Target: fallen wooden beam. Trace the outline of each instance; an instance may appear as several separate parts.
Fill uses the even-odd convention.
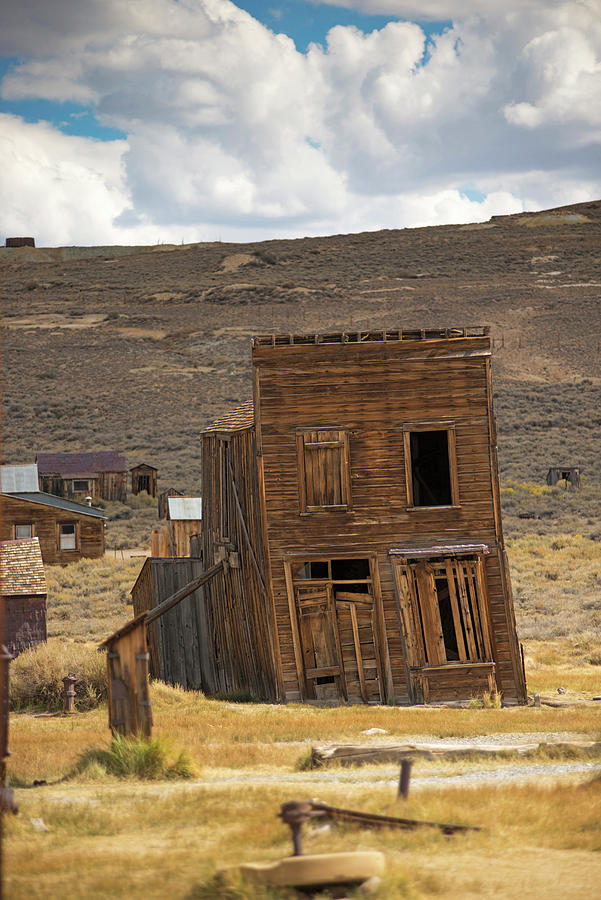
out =
[[[149,624],[172,608],[174,606],[210,580],[223,569],[223,563],[219,562],[218,564],[209,569],[200,576],[189,583],[172,595],[146,614],[146,624]]]
[[[578,742],[536,742],[514,745],[483,744],[475,746],[471,745],[395,744],[319,746],[313,746],[311,764],[314,769],[332,764],[347,765],[358,765],[392,763],[400,763],[402,759],[412,758],[431,759],[492,758],[500,756],[525,756],[539,752],[554,755],[560,754],[593,755],[601,753],[601,742],[589,741]]]

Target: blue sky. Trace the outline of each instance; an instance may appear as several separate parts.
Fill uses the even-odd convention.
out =
[[[498,215],[598,199],[601,195],[601,21],[598,0],[338,0],[339,5],[298,0],[268,3],[246,0],[238,7],[224,0],[22,0],[4,7],[0,35],[0,235],[34,234],[39,245],[186,242],[218,239],[240,241],[479,221]]]

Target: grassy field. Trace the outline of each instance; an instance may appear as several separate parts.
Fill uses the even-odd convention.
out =
[[[285,891],[266,893],[217,872],[250,859],[274,859],[290,852],[288,832],[275,817],[281,802],[317,797],[338,806],[482,826],[483,831],[446,838],[434,830],[368,832],[347,826],[307,832],[305,852],[378,848],[386,854],[387,868],[376,898],[482,897],[591,898],[601,882],[601,757],[540,752],[518,763],[538,776],[526,784],[510,780],[497,787],[485,778],[517,763],[504,755],[494,760],[416,760],[413,774],[416,787],[407,805],[395,805],[396,768],[383,766],[348,769],[309,770],[306,765],[311,745],[323,742],[364,742],[366,729],[383,728],[386,740],[484,737],[493,734],[532,735],[535,742],[547,735],[584,735],[601,740],[601,706],[444,709],[375,707],[320,708],[217,701],[156,682],[151,687],[155,735],[171,740],[174,759],[183,747],[193,760],[193,778],[146,780],[113,777],[97,766],[77,766],[90,750],[109,748],[107,704],[94,704],[80,691],[76,716],[31,709],[12,714],[9,774],[20,806],[19,816],[7,818],[7,895],[14,898],[163,897],[235,900],[290,897]],[[519,629],[525,646],[529,691],[557,697],[557,686],[565,687],[564,699],[589,698],[601,693],[598,584],[601,580],[601,545],[592,534],[546,531],[544,519],[517,520],[509,545]],[[132,615],[127,593],[142,562],[108,555],[104,559],[49,569],[49,641],[44,669],[64,666],[79,653],[93,674],[82,674],[82,685],[98,671],[97,642]],[[419,786],[419,779],[463,775],[479,771],[484,779],[478,787]],[[504,499],[521,493],[539,504],[570,504],[570,496],[536,491],[526,485],[504,493]],[[13,664],[15,685],[32,681],[34,668],[25,653]],[[581,762],[581,771],[558,776],[556,764]]]
[[[365,741],[360,732],[378,726],[396,740],[418,735],[462,737],[490,733],[595,733],[601,725],[598,710],[587,707],[563,709],[409,709],[350,707],[329,710],[310,707],[225,703],[155,683],[152,692],[155,732],[188,749],[197,768],[193,781],[118,779],[95,770],[73,775],[79,757],[91,748],[109,746],[106,707],[73,716],[21,714],[13,717],[11,771],[21,812],[7,820],[7,880],[10,897],[126,897],[247,898],[269,896],[248,887],[227,886],[215,876],[218,869],[252,859],[272,859],[289,854],[289,836],[275,816],[282,802],[317,796],[328,803],[376,812],[482,826],[482,832],[445,838],[431,828],[415,832],[366,832],[348,827],[308,831],[305,852],[378,848],[387,854],[387,874],[376,896],[380,898],[460,897],[592,897],[601,877],[601,780],[593,780],[594,760],[576,785],[541,775],[537,783],[416,790],[402,807],[394,803],[396,771],[383,767],[355,770],[306,771],[302,764],[312,741]],[[509,763],[506,759],[495,762],[415,762],[414,777],[490,770]],[[33,780],[49,782],[32,788]]]

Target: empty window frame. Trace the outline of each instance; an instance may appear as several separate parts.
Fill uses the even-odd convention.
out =
[[[13,526],[13,533],[14,539],[25,539],[34,537],[34,527],[33,523],[18,523]]]
[[[231,526],[230,519],[231,487],[230,458],[230,441],[225,439],[220,439],[218,446],[219,490],[219,505],[218,520],[219,540],[227,544],[230,540],[230,530]]]
[[[72,489],[74,493],[84,493],[88,494],[90,489],[89,480],[78,479],[74,479],[72,483]]]
[[[296,436],[299,486],[299,502],[301,515],[325,510],[345,510],[351,508],[349,436],[345,429],[319,429],[298,431]]]
[[[403,426],[403,434],[407,499],[408,508],[435,507],[450,507],[459,506],[459,497],[456,454],[455,427],[447,423],[427,423]]]
[[[397,563],[396,577],[400,591],[404,630],[408,637],[408,651],[411,657],[410,664],[416,666],[437,666],[454,663],[487,662],[492,660],[492,654],[482,561],[478,558],[451,558],[431,562],[423,561],[406,565]]]
[[[58,542],[60,550],[77,550],[77,526],[73,523],[60,523],[58,526]]]

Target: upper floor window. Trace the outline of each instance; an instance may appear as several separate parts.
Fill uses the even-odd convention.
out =
[[[407,502],[409,507],[450,507],[459,505],[459,499],[454,426],[444,423],[426,423],[403,426],[405,464],[407,492]]]
[[[345,429],[323,429],[297,431],[297,454],[298,464],[300,513],[305,514],[325,510],[343,510],[351,508],[350,464],[349,459],[349,435]]]

